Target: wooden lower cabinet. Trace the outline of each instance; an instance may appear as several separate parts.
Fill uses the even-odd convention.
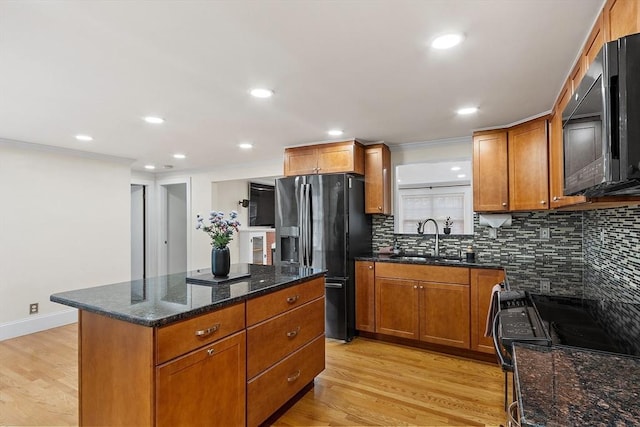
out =
[[[248,416],[247,425],[252,426],[259,425],[309,383],[325,368],[325,354],[324,335],[321,335],[292,354],[248,382],[247,386],[248,400]]]
[[[356,298],[355,317],[356,329],[360,331],[375,332],[375,271],[374,269],[375,263],[370,261],[355,261],[355,288]]]
[[[208,426],[213,425],[240,426],[245,424],[246,376],[246,335],[243,331],[230,337],[221,340],[158,367],[156,375],[156,425],[169,427],[178,426]]]
[[[503,270],[495,269],[470,269],[470,276],[471,302],[471,349],[475,351],[491,354],[495,353],[492,337],[484,337],[486,329],[488,311],[489,311],[493,287],[504,280],[505,276]]]
[[[469,268],[408,265],[378,263],[375,268],[376,274],[375,286],[376,292],[376,333],[389,335],[443,345],[468,349],[470,345],[469,300]],[[444,280],[447,276],[452,283],[434,280]],[[384,273],[396,275],[396,277],[385,277]],[[416,280],[416,278],[432,279],[434,281]]]
[[[437,344],[468,349],[470,345],[469,299],[469,285],[438,283],[419,283],[420,327],[420,340]]]

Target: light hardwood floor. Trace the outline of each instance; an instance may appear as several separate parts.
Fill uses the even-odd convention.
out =
[[[326,370],[315,380],[315,387],[275,422],[275,426],[334,425],[338,426],[375,425],[463,426],[498,425],[504,422],[502,371],[495,365],[448,356],[423,350],[357,338],[351,344],[327,339]],[[73,324],[26,336],[0,342],[0,425],[77,425],[77,325]]]

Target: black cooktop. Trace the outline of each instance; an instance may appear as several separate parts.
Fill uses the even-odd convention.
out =
[[[623,321],[630,311],[624,304],[618,303],[612,310],[611,305],[601,301],[570,297],[531,294],[530,295],[551,338],[553,344],[558,344],[617,353],[638,355],[639,349],[635,348],[637,344],[628,342],[623,335],[629,331],[620,331],[619,321],[611,315],[618,311]]]

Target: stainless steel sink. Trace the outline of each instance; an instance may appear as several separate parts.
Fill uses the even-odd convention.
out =
[[[442,262],[450,262],[457,263],[462,261],[462,258],[457,256],[445,256],[443,255],[439,256],[435,256],[424,254],[416,254],[406,253],[402,254],[392,255],[391,258],[402,261],[427,262],[431,262],[435,263]]]

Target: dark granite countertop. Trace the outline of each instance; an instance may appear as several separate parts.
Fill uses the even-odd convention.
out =
[[[522,426],[576,426],[580,425],[625,426],[638,425],[640,418],[640,358],[636,357],[563,346],[542,347],[519,343],[515,343],[513,353],[515,368],[515,379]]]
[[[413,255],[421,255],[419,254],[408,254],[395,256],[384,254],[371,254],[371,255],[355,257],[355,259],[360,261],[383,262],[401,263],[410,264],[428,265],[451,266],[474,268],[501,269],[504,267],[494,262],[479,261],[473,262],[467,262],[466,259],[456,259],[453,257],[441,259],[430,257],[425,255],[424,258],[418,259]]]
[[[210,269],[204,269],[181,273],[64,292],[51,295],[51,301],[133,323],[152,327],[161,326],[221,308],[228,305],[272,292],[314,278],[323,276],[325,272],[321,270],[308,268],[295,268],[288,266],[272,266],[248,264],[233,264],[230,273],[248,272],[251,276],[228,282],[209,285],[187,283],[186,278],[210,273]]]

